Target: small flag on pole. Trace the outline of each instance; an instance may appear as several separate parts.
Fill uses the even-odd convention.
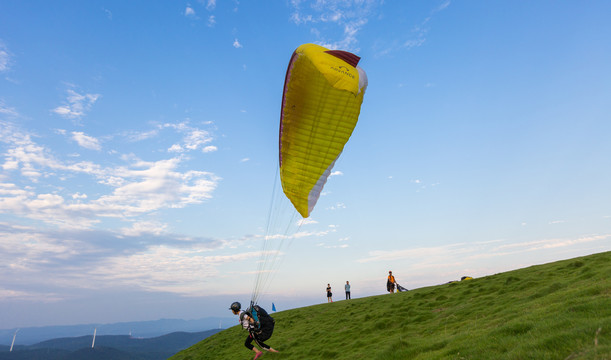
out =
[[[272,311],[274,311],[275,313],[276,309],[274,303],[272,303]]]

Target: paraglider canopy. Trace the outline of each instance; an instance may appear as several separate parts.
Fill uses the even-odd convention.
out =
[[[364,70],[358,66],[360,59],[357,55],[341,50],[330,50],[316,44],[303,44],[293,52],[286,73],[283,91],[279,131],[279,177],[283,192],[296,211],[289,211],[279,202],[274,188],[267,225],[251,299],[251,306],[257,304],[260,295],[267,285],[278,259],[285,240],[291,241],[290,229],[298,213],[303,218],[309,217],[317,202],[334,165],[342,152],[356,125],[367,84],[367,77]],[[289,222],[284,222],[281,218],[288,218]],[[278,233],[270,236],[272,232]]]
[[[284,85],[280,127],[280,146],[279,157],[281,181],[284,193],[302,217],[307,218],[313,209],[328,178],[335,163],[352,133],[357,122],[367,83],[365,71],[358,67],[359,57],[346,51],[330,50],[316,44],[304,44],[296,49],[289,64]]]

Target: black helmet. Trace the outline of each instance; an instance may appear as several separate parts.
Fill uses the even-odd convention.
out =
[[[238,302],[233,302],[230,307],[229,309],[236,312],[239,312],[241,308],[241,304]]]

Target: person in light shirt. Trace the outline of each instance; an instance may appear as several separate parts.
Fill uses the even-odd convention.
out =
[[[346,296],[346,300],[351,299],[350,285],[348,280],[347,282],[346,280],[345,290]]]
[[[257,359],[264,354],[252,344],[253,341],[264,350],[275,353],[279,352],[263,342],[267,340],[272,336],[274,328],[275,321],[265,310],[257,305],[255,305],[245,311],[240,312],[241,308],[241,304],[238,301],[231,304],[230,309],[234,315],[239,315],[240,322],[243,328],[249,331],[249,335],[244,344],[246,348],[255,352],[255,356],[254,359]],[[253,313],[258,315],[253,315]]]

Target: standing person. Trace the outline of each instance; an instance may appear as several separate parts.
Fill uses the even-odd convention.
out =
[[[230,308],[234,315],[238,315],[243,328],[249,330],[249,335],[245,341],[244,345],[250,350],[255,351],[255,360],[262,356],[263,352],[256,348],[252,343],[253,341],[264,350],[275,353],[279,352],[263,342],[269,339],[272,335],[274,328],[275,322],[273,318],[267,314],[265,310],[257,305],[255,305],[245,311],[240,313],[241,305],[239,302],[232,303]]]
[[[333,302],[332,300],[332,296],[331,287],[329,283],[326,289],[328,302]]]
[[[392,275],[392,271],[389,271],[389,274],[387,280],[387,290],[389,293],[393,293],[395,289],[396,282],[394,276]]]
[[[346,300],[351,299],[350,290],[350,286],[349,281],[346,281],[345,290],[346,296]]]

